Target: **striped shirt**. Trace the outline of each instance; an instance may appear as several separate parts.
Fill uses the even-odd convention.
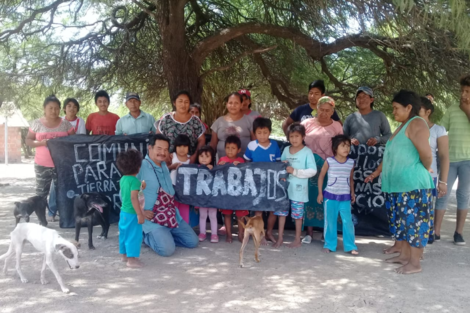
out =
[[[328,162],[328,183],[325,189],[323,194],[326,199],[341,201],[351,201],[350,179],[351,171],[354,167],[354,160],[349,158],[343,163],[338,162],[334,157],[329,157],[325,160]]]
[[[458,104],[454,104],[449,107],[441,121],[441,125],[445,127],[448,131],[449,145],[449,156],[450,162],[457,162],[466,161],[470,160],[470,123],[465,113],[460,108]]]

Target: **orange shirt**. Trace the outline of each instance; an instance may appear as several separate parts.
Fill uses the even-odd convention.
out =
[[[113,113],[109,112],[105,115],[102,115],[97,112],[89,115],[86,122],[86,130],[91,132],[94,135],[115,135],[116,125],[117,121],[119,120],[119,116]]]

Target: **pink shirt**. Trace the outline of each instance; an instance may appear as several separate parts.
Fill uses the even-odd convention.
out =
[[[219,163],[225,161],[227,163],[232,163],[236,161],[241,162],[239,163],[243,163],[245,162],[243,158],[239,157],[237,157],[237,158],[233,160],[226,156],[224,156],[219,159]]]
[[[66,120],[62,120],[58,126],[54,128],[49,128],[44,125],[41,121],[41,119],[37,119],[32,122],[30,127],[29,132],[35,135],[36,140],[39,141],[46,139],[50,139],[67,136],[74,130],[73,126]],[[36,149],[35,158],[35,163],[42,166],[47,167],[55,167],[49,150],[47,146],[40,146],[35,148]]]
[[[300,123],[306,128],[306,133],[305,142],[307,147],[311,149],[313,153],[317,154],[325,160],[328,157],[333,157],[331,138],[339,134],[343,134],[343,127],[339,122],[335,121],[330,125],[325,127],[320,125],[317,118],[310,118],[312,119],[307,119]]]

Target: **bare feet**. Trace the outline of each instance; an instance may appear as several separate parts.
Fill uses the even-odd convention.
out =
[[[327,248],[323,248],[322,251],[324,253],[328,253],[333,252]]]
[[[226,237],[226,242],[228,243],[232,243],[233,239],[232,240],[232,235],[231,234],[227,234]]]
[[[352,255],[359,255],[359,252],[356,250],[352,250],[347,253],[350,253]]]
[[[276,242],[274,242],[273,246],[274,248],[278,248],[282,246],[283,242],[283,238],[281,237],[280,236]]]
[[[127,262],[128,260],[128,259],[127,255],[121,255],[121,261],[123,262]]]
[[[411,274],[418,273],[422,271],[422,269],[420,265],[416,266],[409,263],[407,264],[402,266],[396,269],[396,273],[401,274]]]
[[[270,241],[274,243],[276,242],[276,240],[272,234],[273,233],[266,233],[266,240]]]
[[[385,262],[390,263],[396,263],[404,265],[408,264],[409,260],[408,258],[404,258],[400,256],[396,256],[385,260]]]
[[[297,248],[301,246],[301,242],[299,238],[298,240],[294,240],[293,242],[288,245],[286,245],[290,248]]]
[[[394,246],[388,248],[383,250],[383,253],[386,254],[391,254],[400,253],[401,251],[400,249]]]
[[[268,242],[267,242],[265,237],[263,237],[260,244],[264,246],[267,246],[268,244]]]
[[[218,234],[221,235],[226,235],[226,228],[227,227],[223,226],[218,230]]]
[[[128,258],[127,265],[127,267],[134,268],[139,268],[143,267],[143,263],[137,258]]]

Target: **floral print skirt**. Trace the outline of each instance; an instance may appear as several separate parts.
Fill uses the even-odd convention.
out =
[[[386,199],[385,203],[389,213],[389,227],[393,237],[398,241],[407,241],[412,247],[419,248],[424,248],[429,240],[430,232],[433,226],[433,215],[434,217],[432,189],[420,189],[409,192],[397,193],[386,193]]]

